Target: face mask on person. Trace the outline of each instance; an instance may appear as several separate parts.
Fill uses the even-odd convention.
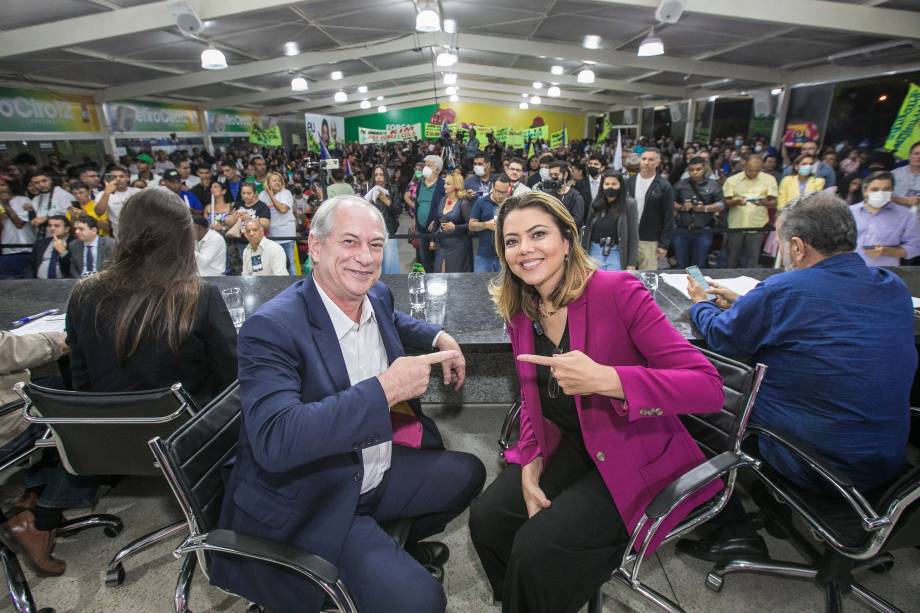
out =
[[[616,199],[619,194],[620,190],[613,188],[606,188],[603,190],[604,196],[608,199],[612,200]]]
[[[414,176],[417,180],[418,179],[423,177],[423,171],[421,170],[417,170],[414,172]]]
[[[428,152],[433,152],[434,150],[434,145],[429,145],[428,148]]]
[[[735,147],[741,147],[744,143],[745,142],[741,139],[735,139],[734,143],[735,145]]]
[[[592,178],[597,177],[601,170],[595,167],[590,167],[590,165],[587,169],[588,174],[592,177]]]
[[[798,170],[798,174],[804,177],[812,174],[813,166],[810,164],[801,164]]]
[[[875,209],[880,209],[890,202],[892,192],[888,191],[877,191],[868,193],[866,197],[866,204]]]
[[[762,152],[763,148],[763,146],[759,144],[754,146],[754,152],[758,153]]]
[[[431,177],[433,173],[432,169],[427,166],[423,168],[422,173],[423,177],[427,179]]]
[[[550,178],[550,173],[549,168],[540,167],[539,171],[539,175],[541,179],[541,181],[548,181]]]
[[[480,177],[484,175],[485,173],[485,167],[482,165],[475,165],[473,168],[474,173],[478,176]]]

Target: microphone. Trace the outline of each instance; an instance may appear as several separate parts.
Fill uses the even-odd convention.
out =
[[[544,330],[542,325],[541,325],[539,321],[535,320],[532,323],[532,324],[535,334],[539,336],[543,336],[544,334]]]

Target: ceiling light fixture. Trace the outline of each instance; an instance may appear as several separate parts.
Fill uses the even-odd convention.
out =
[[[556,86],[551,86],[547,91],[547,95],[551,97],[560,97],[561,93],[560,87]]]
[[[781,88],[773,88],[770,93],[775,96],[779,95],[784,90]]]
[[[445,73],[443,76],[443,81],[444,85],[455,85],[457,81],[457,73]]]
[[[648,36],[646,36],[641,42],[637,54],[640,57],[648,57],[662,55],[664,54],[664,45],[662,39],[656,36],[654,31],[654,27],[652,27]]]
[[[376,98],[377,101],[382,101],[384,100],[384,96],[380,95],[379,94]]]
[[[596,35],[585,35],[583,41],[583,47],[587,49],[600,49],[602,40],[600,36]]]
[[[367,100],[363,100],[360,104],[360,108],[363,109],[367,109],[371,107],[371,103]]]
[[[343,103],[347,101],[347,95],[344,91],[340,90],[334,94],[334,101],[337,103]]]
[[[451,86],[446,88],[446,94],[449,96],[455,95],[457,92],[457,87]]]
[[[368,89],[368,88],[366,85],[362,85],[357,88],[358,93],[367,93]]]
[[[297,43],[292,41],[284,43],[283,47],[283,51],[285,56],[294,56],[300,53],[299,47]]]
[[[595,80],[595,74],[590,68],[584,68],[578,72],[577,77],[577,82],[583,84],[592,84]]]
[[[451,51],[445,51],[438,54],[436,60],[436,64],[441,67],[448,67],[453,65],[457,63],[458,59],[457,55]]]
[[[333,80],[341,80],[343,77],[343,73],[340,71],[334,71],[330,73],[330,79]]]
[[[527,110],[529,107],[529,106],[527,102],[521,102],[519,105],[519,109],[523,110]]]
[[[457,24],[456,20],[452,19],[445,19],[443,22],[443,29],[445,33],[455,33],[457,30]]]
[[[378,105],[377,112],[379,113],[383,113],[387,112],[387,107],[384,105],[380,105],[379,107]]]
[[[526,98],[530,95],[527,93],[523,93],[521,94],[522,98]]]
[[[419,12],[416,19],[416,30],[420,32],[437,32],[441,30],[441,26],[440,17],[436,11],[427,7]]]
[[[537,90],[542,89],[544,85],[542,82],[536,81],[532,83],[532,87]]]
[[[452,102],[458,102],[459,100],[459,96],[455,94],[454,94],[450,96],[449,99]]]
[[[537,105],[541,104],[542,100],[540,96],[535,95],[530,98],[530,103],[536,105]]]
[[[551,68],[551,74],[556,75],[562,75],[564,72],[564,67],[559,65],[553,65]]]
[[[210,46],[209,48],[204,50],[201,55],[201,67],[206,70],[219,70],[228,68],[226,58],[221,51]]]
[[[297,77],[291,80],[291,87],[292,91],[308,91],[308,82],[303,77]]]

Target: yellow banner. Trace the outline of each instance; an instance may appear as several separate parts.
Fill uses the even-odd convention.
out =
[[[885,149],[891,151],[901,159],[908,159],[911,145],[920,141],[920,86],[911,84],[908,92],[901,106],[899,113],[892,126],[885,144]]]

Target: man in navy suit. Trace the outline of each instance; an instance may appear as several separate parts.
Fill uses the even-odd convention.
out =
[[[447,522],[465,509],[482,487],[486,471],[475,455],[445,450],[435,423],[422,414],[418,398],[427,388],[431,366],[440,362],[445,382],[459,389],[465,378],[465,363],[457,341],[436,327],[394,310],[392,292],[378,281],[387,237],[383,218],[373,206],[356,196],[339,196],[324,203],[313,218],[309,242],[313,275],[293,285],[262,307],[242,327],[239,340],[239,373],[243,419],[237,455],[224,497],[220,526],[299,547],[333,561],[361,612],[443,612],[447,605],[442,586],[421,563],[446,562],[446,547],[436,551],[417,542],[442,531]],[[318,611],[324,598],[319,588],[299,575],[261,562],[214,556],[211,582],[277,612]],[[414,518],[406,550],[400,549],[378,524],[402,518]],[[403,345],[425,350],[438,349],[436,353],[405,357]]]

